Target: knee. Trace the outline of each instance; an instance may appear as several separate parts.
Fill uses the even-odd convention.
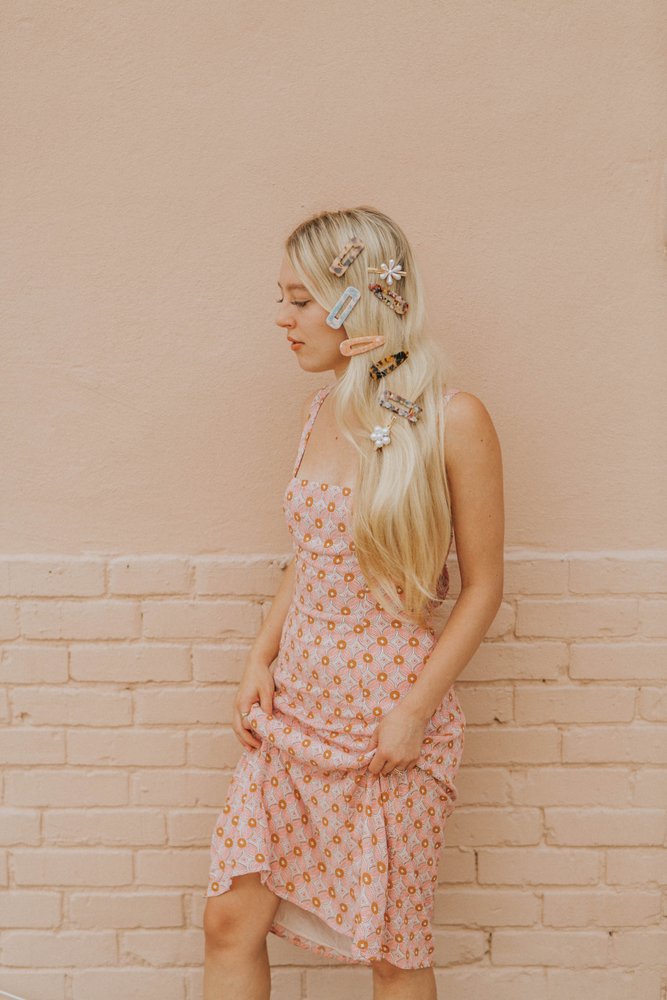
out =
[[[374,962],[372,967],[374,976],[378,978],[380,982],[388,983],[392,983],[397,981],[404,974],[405,970],[402,970],[385,959],[382,959]]]
[[[210,897],[206,904],[203,923],[206,946],[210,951],[244,950],[253,951],[262,946],[266,936],[262,934],[249,913],[239,905],[229,892],[220,896]]]

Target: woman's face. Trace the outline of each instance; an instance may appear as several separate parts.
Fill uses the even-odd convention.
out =
[[[280,305],[275,322],[286,331],[290,348],[296,355],[302,370],[310,372],[321,372],[333,370],[339,378],[349,363],[349,359],[340,354],[339,346],[346,338],[344,327],[333,329],[326,324],[327,310],[318,304],[301,282],[286,256],[282,264],[278,283],[281,292]]]

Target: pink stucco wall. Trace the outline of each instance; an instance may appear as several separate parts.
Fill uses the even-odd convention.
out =
[[[395,216],[412,238],[427,281],[433,326],[451,363],[451,384],[478,394],[492,415],[503,444],[507,522],[506,597],[495,623],[459,685],[469,725],[458,807],[448,829],[436,912],[440,993],[453,1000],[661,1000],[667,965],[665,830],[667,795],[667,395],[664,390],[667,316],[667,13],[661,0],[379,3],[140,3],[7,0],[3,7],[0,101],[3,111],[0,549],[0,749],[5,765],[0,843],[0,988],[31,1000],[198,1000],[201,994],[201,911],[208,838],[237,754],[228,716],[242,656],[278,583],[289,541],[280,504],[296,446],[300,401],[321,379],[302,375],[273,321],[282,239],[305,214],[327,207],[370,203]],[[328,966],[273,941],[277,1000],[370,997],[365,971]]]

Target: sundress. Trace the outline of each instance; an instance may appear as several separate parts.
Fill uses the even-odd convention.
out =
[[[427,724],[420,759],[405,772],[375,776],[367,769],[376,747],[368,740],[382,718],[408,693],[438,639],[433,630],[398,621],[372,598],[356,559],[352,534],[352,488],[298,479],[298,471],[318,410],[333,385],[316,394],[301,439],[294,472],[284,495],[284,512],[294,541],[296,569],[294,594],[282,632],[274,678],[275,690],[271,716],[256,703],[248,716],[262,747],[243,750],[212,838],[208,896],[220,895],[230,889],[232,877],[253,872],[281,899],[270,931],[321,956],[366,965],[383,957],[402,969],[430,967],[434,950],[431,927],[434,891],[445,825],[458,795],[454,782],[463,751],[465,718],[452,686]],[[440,592],[446,595],[450,578],[445,565]],[[458,390],[448,390],[445,402]]]

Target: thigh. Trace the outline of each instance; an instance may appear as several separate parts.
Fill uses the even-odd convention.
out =
[[[207,938],[213,942],[222,938],[232,943],[237,937],[245,941],[255,941],[264,940],[269,931],[281,899],[262,884],[260,873],[250,873],[232,878],[230,889],[224,893],[208,898],[204,916],[204,927]]]

